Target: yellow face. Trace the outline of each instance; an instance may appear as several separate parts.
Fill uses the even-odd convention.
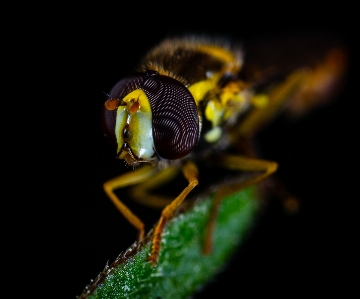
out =
[[[140,89],[136,89],[127,95],[122,99],[123,104],[117,108],[116,117],[115,134],[118,146],[117,149],[118,157],[125,160],[132,165],[137,162],[144,161],[150,162],[155,159],[154,142],[152,132],[152,114],[149,101],[144,91]]]

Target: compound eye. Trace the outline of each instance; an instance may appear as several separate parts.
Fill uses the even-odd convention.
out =
[[[153,74],[144,81],[142,88],[148,97],[152,111],[153,138],[156,152],[161,158],[168,159],[179,159],[190,153],[197,143],[199,136],[199,118],[197,108],[193,97],[189,90],[181,83],[170,77]]]
[[[110,99],[107,100],[108,104],[103,105],[101,119],[103,131],[112,144],[117,148],[117,142],[115,133],[116,117],[117,114],[115,101],[120,101],[128,94],[134,90],[138,89],[142,86],[144,79],[144,74],[135,74],[122,79],[116,83],[109,93]],[[112,108],[108,108],[112,106]]]

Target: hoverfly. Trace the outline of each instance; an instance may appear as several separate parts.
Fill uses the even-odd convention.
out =
[[[116,83],[105,102],[103,112],[103,127],[107,136],[116,146],[117,158],[125,161],[134,170],[104,183],[104,190],[119,211],[138,231],[140,240],[144,237],[145,231],[144,223],[129,209],[113,191],[119,188],[132,186],[130,193],[135,199],[151,206],[163,207],[160,218],[154,229],[149,261],[156,266],[161,250],[161,238],[166,224],[196,186],[201,185],[198,163],[209,163],[225,169],[254,174],[245,180],[222,189],[214,200],[213,216],[210,220],[204,246],[204,253],[211,252],[212,225],[216,217],[216,210],[224,196],[262,181],[274,173],[278,166],[276,162],[260,159],[252,143],[255,134],[281,111],[287,111],[295,115],[300,115],[319,105],[336,92],[346,66],[346,52],[336,47],[316,48],[321,54],[305,61],[295,58],[285,49],[269,52],[261,45],[250,49],[232,45],[226,40],[188,36],[166,39],[146,54],[134,73]],[[188,183],[178,195],[171,199],[159,194],[154,195],[151,191],[169,182],[180,170]],[[298,204],[289,197],[284,202],[288,210],[296,210]]]

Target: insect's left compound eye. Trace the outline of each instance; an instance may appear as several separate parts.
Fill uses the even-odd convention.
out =
[[[165,159],[178,159],[183,157],[190,153],[197,143],[199,136],[199,118],[196,105],[193,97],[189,90],[181,83],[170,77],[154,74],[145,79],[142,87],[149,100],[152,112],[153,137],[156,152],[161,157]]]
[[[122,79],[118,82],[117,82],[110,92],[110,99],[114,100],[118,99],[120,101],[128,94],[134,90],[140,88],[144,81],[144,74],[135,74]],[[117,108],[115,103],[113,108],[106,107],[106,105],[103,106],[101,119],[102,123],[102,127],[104,132],[109,140],[116,148],[118,147],[116,134],[116,128]]]

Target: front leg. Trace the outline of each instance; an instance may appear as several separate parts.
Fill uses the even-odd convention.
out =
[[[162,236],[163,231],[167,222],[173,217],[174,213],[194,187],[198,185],[198,172],[197,168],[193,162],[189,161],[183,166],[182,170],[185,177],[189,183],[187,187],[168,205],[163,209],[160,219],[158,223],[155,228],[153,237],[152,241],[151,254],[148,259],[153,265],[157,264],[160,252],[160,248]]]
[[[132,172],[127,173],[119,176],[104,183],[103,187],[106,193],[112,202],[119,211],[139,232],[138,236],[138,240],[141,240],[143,238],[145,229],[144,228],[144,223],[134,214],[127,207],[117,196],[113,191],[118,188],[121,188],[140,183],[148,179],[154,175],[158,170],[156,168],[146,165]]]

